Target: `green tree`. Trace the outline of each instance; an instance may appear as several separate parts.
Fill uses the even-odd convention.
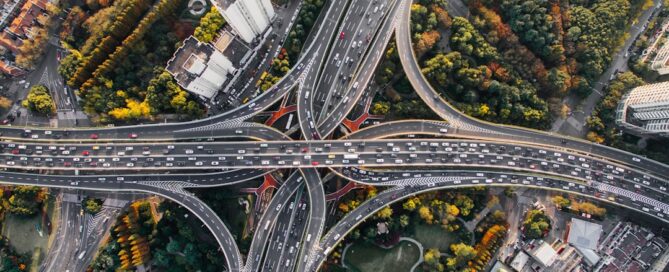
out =
[[[102,208],[102,200],[94,198],[86,197],[82,202],[82,206],[83,208],[87,213],[94,214],[98,213]]]
[[[399,223],[402,228],[403,228],[407,227],[410,223],[410,219],[408,215],[401,215],[399,218]]]

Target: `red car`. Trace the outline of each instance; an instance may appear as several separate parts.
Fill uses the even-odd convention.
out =
[[[135,139],[139,136],[135,133],[131,133],[130,135],[129,133],[129,138],[134,139]]]
[[[98,139],[99,137],[99,135],[94,133],[95,134],[91,134],[90,137],[90,139]]]
[[[312,161],[311,165],[312,163],[312,166],[318,166],[319,164],[320,163],[316,161]]]
[[[345,37],[345,33],[342,31],[340,34],[340,38],[342,41]]]
[[[15,155],[19,154],[19,150],[18,149],[14,149],[10,152]]]
[[[82,154],[84,156],[89,156],[90,154],[90,152],[86,150],[87,151],[83,151]]]
[[[307,147],[303,147],[305,148],[302,148],[302,152],[304,153],[308,152],[308,148]]]

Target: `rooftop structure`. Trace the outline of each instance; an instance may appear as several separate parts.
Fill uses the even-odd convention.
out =
[[[4,27],[15,13],[21,5],[25,0],[0,0],[0,28]]]
[[[540,264],[544,267],[549,267],[556,261],[557,257],[557,252],[548,243],[541,241],[540,245],[536,247],[528,252],[531,257],[532,257]]]
[[[510,267],[517,271],[523,271],[523,268],[527,265],[530,258],[528,257],[530,256],[525,253],[526,252],[520,251],[514,258],[511,262]]]
[[[601,257],[593,250],[585,248],[575,247],[576,251],[583,257],[583,259],[588,266],[595,266],[601,259]]]
[[[598,242],[602,233],[602,226],[598,224],[586,221],[576,218],[572,218],[571,222],[571,226],[569,231],[568,242],[575,247],[580,248],[593,250],[597,248]]]
[[[212,2],[225,19],[226,21],[243,40],[247,43],[251,43],[255,38],[266,30],[275,16],[274,10],[270,0],[214,0]]]
[[[654,262],[666,247],[666,242],[661,238],[656,236],[649,230],[627,222],[623,223],[619,222],[602,243],[600,253],[605,254],[602,258],[603,260],[594,271],[644,271]]]
[[[228,78],[237,71],[233,63],[221,52],[210,44],[201,42],[192,36],[183,41],[182,45],[168,62],[166,69],[169,73],[173,75],[179,85],[191,92],[206,99],[210,99],[216,95]]]
[[[636,87],[628,93],[624,95],[618,105],[616,113],[616,124],[628,131],[641,136],[669,136],[669,82],[663,82]]]
[[[0,32],[0,46],[5,48],[14,54],[19,53],[19,48],[23,43],[23,39],[29,39],[34,38],[33,27],[39,23],[37,19],[38,17],[46,14],[46,7],[49,0],[0,0]],[[0,73],[12,76],[19,76],[25,74],[25,71],[15,66],[12,62],[0,61]]]
[[[6,33],[15,38],[25,39],[26,38],[32,38],[32,27],[37,23],[37,18],[42,15],[46,13],[46,8],[47,0],[29,0],[24,3],[19,14],[18,15],[5,30]]]
[[[496,261],[493,266],[489,271],[492,272],[509,272],[513,271],[512,269],[500,261]]]

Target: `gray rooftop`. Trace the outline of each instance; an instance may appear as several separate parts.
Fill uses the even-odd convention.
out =
[[[568,242],[573,245],[580,248],[587,249],[596,250],[598,243],[600,237],[602,232],[602,226],[598,224],[590,222],[575,218],[572,218],[570,231],[569,233]]]

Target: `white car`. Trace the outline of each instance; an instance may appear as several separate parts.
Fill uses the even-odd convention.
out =
[[[212,161],[211,164],[212,166],[216,166],[220,164],[219,163],[218,161]]]
[[[633,157],[632,160],[636,162],[640,162],[641,161],[640,158],[636,157]]]

